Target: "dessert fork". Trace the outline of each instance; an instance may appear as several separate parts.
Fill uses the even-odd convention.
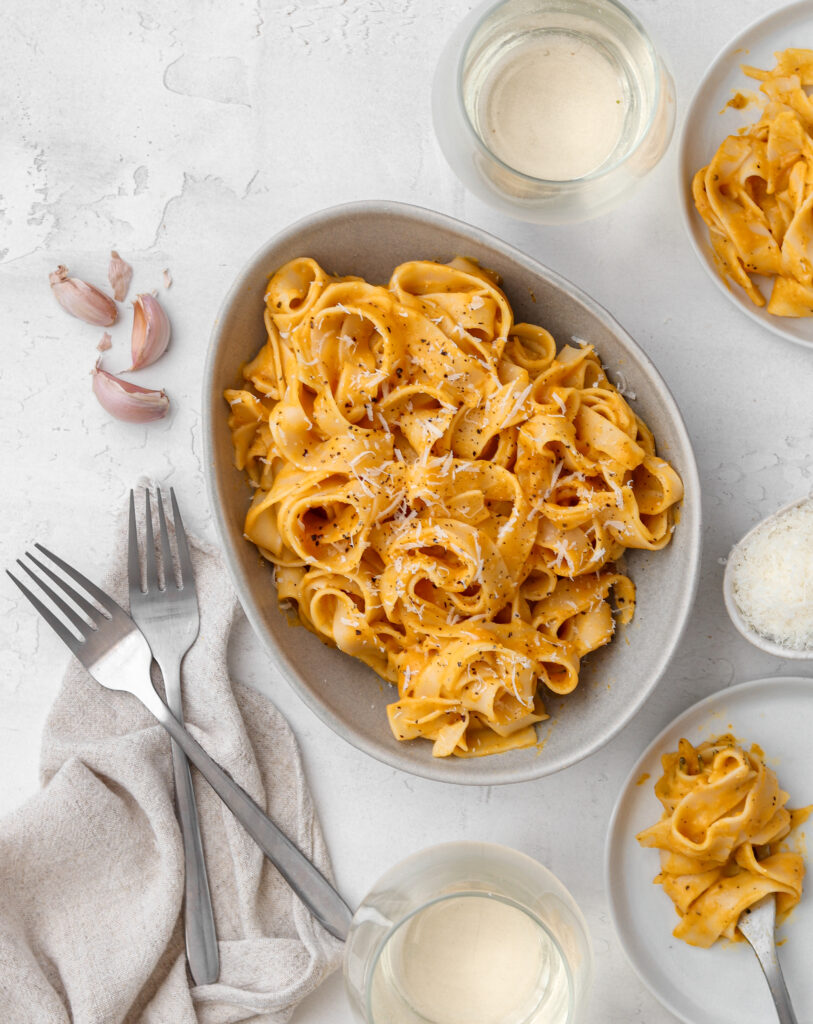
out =
[[[143,634],[162,673],[167,706],[178,721],[183,721],[180,669],[183,658],[199,633],[199,616],[193,569],[186,536],[173,488],[170,492],[178,558],[179,586],[175,583],[169,537],[161,492],[157,489],[159,531],[164,588],[160,588],[153,532],[150,492],[146,491],[145,536],[145,591],[142,587],[134,492],[130,491],[128,554],[130,615]],[[170,740],[177,807],[181,829],[185,864],[184,919],[187,959],[193,980],[198,985],[215,983],[219,972],[219,958],[211,899],[204,857],[196,803],[188,760],[176,740]]]
[[[154,689],[150,680],[151,651],[143,635],[132,620],[112,598],[66,562],[39,544],[36,548],[82,588],[97,604],[76,590],[52,569],[29,552],[26,557],[73,602],[74,608],[21,559],[18,563],[63,615],[57,615],[24,584],[7,570],[9,576],[41,615],[96,680],[109,689],[128,692],[136,696],[170,734],[274,865],[296,894],[328,932],[340,939],[346,938],[353,913],[333,886],[268,817],[249,795],[214,761],[173,715]]]

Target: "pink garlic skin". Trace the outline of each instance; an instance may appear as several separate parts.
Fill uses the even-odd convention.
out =
[[[97,350],[100,352],[104,352],[112,348],[112,339],[109,332],[104,332],[97,346]]]
[[[151,365],[165,352],[170,340],[171,329],[169,320],[163,308],[155,296],[145,293],[137,296],[133,304],[134,314],[131,343],[132,365],[127,372],[140,369]]]
[[[118,252],[112,249],[108,272],[108,277],[114,296],[117,301],[123,301],[126,296],[132,278],[133,272],[132,267],[119,256]]]
[[[100,326],[109,326],[115,323],[118,314],[115,301],[94,286],[79,279],[69,277],[67,269],[63,264],[48,276],[52,290],[59,304],[70,314],[88,323]]]
[[[163,390],[151,390],[121,379],[100,368],[101,358],[93,370],[92,385],[93,391],[103,408],[113,417],[130,423],[146,423],[163,418],[169,410],[169,398]]]

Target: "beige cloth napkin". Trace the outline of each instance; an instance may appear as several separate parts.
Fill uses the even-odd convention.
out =
[[[11,1024],[223,1024],[287,1022],[295,1005],[339,965],[342,947],[317,924],[199,774],[193,770],[220,950],[221,970],[217,984],[190,988],[185,959],[182,914],[184,857],[174,808],[170,752],[166,733],[132,696],[103,689],[72,659],[44,731],[41,766],[43,789],[0,824],[0,1019]],[[266,698],[228,679],[227,644],[238,606],[221,559],[207,546],[192,544],[201,619],[200,636],[183,663],[185,719],[190,731],[329,878],[330,866],[293,735],[285,719]],[[103,586],[127,608],[126,533],[123,529],[117,545],[118,561]]]

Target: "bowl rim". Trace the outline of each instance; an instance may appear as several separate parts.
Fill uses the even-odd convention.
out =
[[[723,595],[725,607],[732,623],[740,634],[753,645],[764,652],[784,660],[813,661],[813,649],[789,648],[764,636],[748,625],[741,613],[733,594],[733,567],[736,555],[752,536],[768,522],[795,508],[813,501],[813,492],[787,503],[761,519],[743,535],[730,549],[723,576]]]
[[[307,706],[337,735],[383,764],[432,781],[468,785],[500,785],[528,781],[555,773],[589,757],[615,737],[632,720],[659,683],[684,634],[699,584],[702,528],[699,474],[691,440],[674,396],[647,354],[601,305],[561,275],[494,235],[447,215],[415,205],[388,200],[363,200],[331,206],[300,218],[271,237],[242,266],[217,311],[210,334],[203,375],[202,414],[205,477],[208,498],[220,545],[239,601],[251,625],[272,663]],[[498,250],[506,259],[516,261],[581,304],[633,353],[653,385],[680,440],[684,494],[681,507],[691,506],[691,522],[687,525],[685,583],[672,617],[672,630],[665,645],[653,663],[648,682],[627,704],[625,713],[611,727],[549,763],[529,756],[523,767],[501,767],[497,757],[465,759],[452,776],[439,764],[412,761],[406,750],[394,749],[356,732],[320,698],[265,627],[263,614],[246,581],[226,520],[215,465],[213,437],[215,403],[220,401],[220,385],[213,380],[221,327],[231,306],[240,300],[245,278],[276,249],[306,229],[334,226],[348,216],[375,215],[418,221],[471,238],[474,244]]]
[[[784,319],[764,312],[765,307],[756,307],[738,285],[728,283],[717,272],[708,254],[709,245],[699,232],[709,230],[695,209],[691,193],[691,180],[697,169],[688,166],[688,147],[702,101],[711,81],[720,70],[726,57],[735,56],[749,36],[760,31],[768,23],[800,13],[810,13],[810,0],[795,0],[751,21],[722,46],[709,63],[693,92],[680,129],[677,149],[676,172],[678,178],[677,187],[681,217],[691,248],[715,286],[733,306],[754,323],[778,337],[809,350],[813,348],[813,338],[807,339],[797,336],[784,326]]]

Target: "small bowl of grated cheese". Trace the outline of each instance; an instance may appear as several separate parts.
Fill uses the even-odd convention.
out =
[[[726,564],[723,587],[725,604],[732,622],[742,635],[761,650],[785,659],[813,659],[813,494],[789,504],[763,520],[747,533],[732,550]]]

